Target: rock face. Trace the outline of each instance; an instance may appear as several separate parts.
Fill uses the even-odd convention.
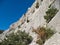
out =
[[[56,15],[48,24],[49,27],[53,28],[58,32],[60,32],[60,19],[59,21],[60,15],[60,10]]]
[[[23,14],[23,16],[18,21],[14,23],[10,26],[10,28],[2,33],[2,34],[0,34],[0,41],[3,40],[5,37],[7,35],[11,34],[13,32],[16,33],[18,30],[25,31],[26,33],[29,33],[29,35],[33,37],[33,40],[32,43],[28,45],[39,45],[36,42],[38,36],[37,34],[31,31],[33,30],[33,27],[34,29],[37,29],[39,26],[42,27],[42,26],[46,26],[46,20],[44,19],[44,17],[46,15],[46,12],[48,10],[51,3],[53,3],[54,0],[43,0],[43,1],[42,0],[35,0],[35,2],[33,4],[30,8],[28,8],[28,10],[26,14]],[[59,32],[59,30],[60,29],[59,26],[60,26],[59,22],[60,23],[60,20],[58,20],[59,19],[60,15],[59,15],[60,14],[60,11],[56,14],[56,16],[48,23],[48,27],[50,27],[53,26],[53,28],[55,28],[57,32]],[[58,37],[60,37],[60,36],[59,36],[60,34],[56,34],[52,36],[52,38],[47,40],[46,43],[44,45],[55,45],[50,43],[49,42],[55,39],[57,39],[58,40],[59,38]],[[53,6],[56,7],[57,9],[60,8],[59,5],[58,5],[58,7],[57,7],[57,4],[59,4],[59,3],[57,3],[57,4],[55,3],[52,5]],[[56,2],[59,2],[59,0],[56,0]],[[56,43],[58,42],[58,45],[60,44],[58,41]],[[56,4],[56,6],[54,4]],[[56,35],[58,36],[56,37]],[[38,3],[38,4],[37,3]],[[57,39],[58,38],[58,39]],[[60,41],[60,40],[59,40]],[[54,42],[54,41],[53,41]]]
[[[60,0],[56,0],[53,5],[53,7],[57,7],[55,8],[60,9]]]
[[[44,45],[49,45],[47,44],[52,45],[60,45],[60,19],[59,21],[60,15],[60,10],[53,19],[48,23],[48,27],[49,27],[55,30],[57,33],[52,36],[51,38],[46,41]]]
[[[50,39],[46,41],[44,45],[60,45],[60,34],[58,33],[57,33],[53,35]]]

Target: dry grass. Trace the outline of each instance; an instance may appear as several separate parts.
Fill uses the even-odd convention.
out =
[[[38,34],[38,39],[40,40],[37,40],[37,42],[39,45],[43,45],[47,39],[49,39],[54,33],[54,31],[49,28],[41,27],[36,28],[38,29],[33,29],[33,33],[34,32]]]

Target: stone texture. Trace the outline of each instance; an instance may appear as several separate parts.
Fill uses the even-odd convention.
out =
[[[51,38],[46,41],[44,45],[60,45],[60,34],[59,33],[55,33],[57,34],[54,34]]]

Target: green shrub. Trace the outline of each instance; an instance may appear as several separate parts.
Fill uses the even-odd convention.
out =
[[[15,34],[13,33],[8,36],[6,36],[6,37],[1,43],[0,41],[0,45],[29,45],[27,44],[31,43],[32,39],[31,35],[30,37],[29,34],[25,33],[25,31],[23,32],[19,31]],[[7,38],[7,39],[6,40],[6,38]]]
[[[55,16],[58,11],[56,8],[50,8],[50,10],[49,8],[47,12],[46,10],[46,15],[43,17],[45,18],[47,23],[49,23],[54,16]]]
[[[46,39],[49,39],[55,32],[56,31],[49,29],[51,28],[47,28],[46,31]]]

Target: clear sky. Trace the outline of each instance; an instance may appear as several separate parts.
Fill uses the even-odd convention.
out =
[[[27,11],[28,7],[30,7],[35,0],[0,0],[0,28],[1,30],[5,30],[9,28],[10,25],[18,20],[22,15],[23,14]]]

